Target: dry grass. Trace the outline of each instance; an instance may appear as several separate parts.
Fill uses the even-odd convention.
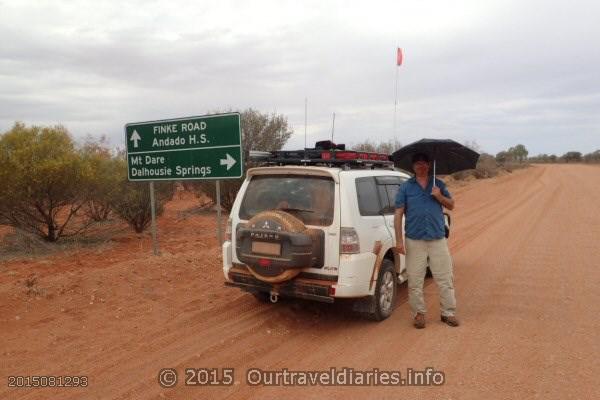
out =
[[[45,240],[35,234],[4,225],[0,225],[0,263],[21,260],[32,260],[58,254],[73,254],[83,250],[91,250],[95,252],[111,251],[121,243],[134,239],[137,243],[140,239],[147,238],[150,234],[150,228],[142,234],[136,234],[127,223],[114,216],[105,221],[97,222],[83,232],[73,236],[60,238],[58,242],[52,243]],[[196,195],[187,191],[180,191],[173,200],[168,202],[165,206],[165,212],[158,221],[169,221],[174,224],[186,220],[193,220],[198,216],[217,215],[213,205],[209,198],[201,194]],[[224,212],[222,221],[226,221],[228,214]],[[162,232],[159,235],[167,232]]]
[[[86,248],[102,248],[110,245],[113,238],[119,235],[124,234],[130,231],[129,227],[120,221],[116,220],[107,220],[109,221],[99,222],[85,232],[71,237],[63,237],[58,242],[54,243],[49,242],[34,234],[20,229],[9,227],[2,227],[3,235],[0,235],[0,261],[10,261],[18,259],[22,259],[43,257],[54,253],[74,251],[80,250]]]

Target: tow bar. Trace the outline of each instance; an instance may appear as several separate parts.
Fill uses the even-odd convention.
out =
[[[271,304],[272,303],[277,303],[279,299],[279,295],[277,293],[271,292],[270,297]]]

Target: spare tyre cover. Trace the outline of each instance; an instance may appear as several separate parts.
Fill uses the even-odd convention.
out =
[[[236,252],[238,259],[247,265],[250,271],[257,279],[273,283],[282,282],[293,278],[299,274],[302,268],[311,267],[319,268],[323,266],[323,254],[324,232],[319,229],[308,229],[300,219],[286,212],[279,210],[272,210],[259,213],[238,229],[236,233]]]

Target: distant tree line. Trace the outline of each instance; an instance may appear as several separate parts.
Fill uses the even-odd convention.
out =
[[[585,155],[577,151],[570,151],[561,155],[549,154],[540,154],[536,156],[529,157],[529,152],[524,144],[518,144],[502,151],[498,152],[495,156],[482,152],[481,148],[475,140],[465,141],[464,145],[480,153],[481,153],[479,167],[486,171],[491,171],[500,166],[510,170],[524,166],[530,163],[600,163],[600,149]],[[352,145],[352,149],[362,151],[379,152],[391,154],[402,147],[400,141],[396,139],[378,142],[371,139]]]
[[[402,147],[401,143],[398,139],[394,138],[386,141],[376,141],[369,139],[358,143],[351,146],[351,150],[370,152],[382,153],[387,154],[391,154]]]
[[[567,152],[560,156],[553,154],[540,154],[536,156],[529,158],[530,162],[537,163],[600,163],[600,149],[590,153],[584,154],[577,151],[571,151]]]
[[[561,155],[551,154],[541,154],[534,156],[528,157],[528,151],[524,145],[518,144],[517,146],[511,147],[507,150],[497,153],[496,160],[499,164],[514,163],[575,163],[600,163],[600,149],[585,155],[577,151],[569,151]]]

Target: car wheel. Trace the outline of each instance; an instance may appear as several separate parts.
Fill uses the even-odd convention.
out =
[[[384,259],[380,269],[375,290],[375,294],[371,299],[370,311],[368,315],[370,318],[376,321],[381,321],[387,318],[392,314],[395,303],[397,292],[397,279],[393,260]]]

